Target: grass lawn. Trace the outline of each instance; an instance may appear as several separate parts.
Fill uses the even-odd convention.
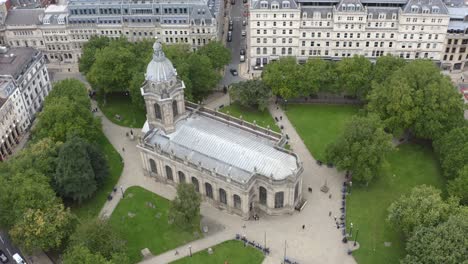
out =
[[[269,125],[271,129],[276,132],[280,132],[279,128],[270,114],[268,110],[262,112],[257,109],[249,108],[244,107],[236,103],[226,106],[219,110],[226,114],[229,110],[229,115],[238,118],[242,115],[242,119],[246,121],[251,123],[255,120],[258,125],[266,128]]]
[[[116,124],[127,127],[138,128],[142,127],[146,119],[146,112],[144,109],[140,109],[134,106],[131,101],[131,98],[122,93],[114,93],[106,95],[106,100],[105,105],[102,97],[98,99],[99,106],[101,110],[107,118]],[[120,115],[121,121],[115,118],[116,115]]]
[[[97,217],[101,209],[107,200],[108,193],[111,193],[118,180],[121,175],[123,168],[123,166],[120,155],[111,144],[102,132],[98,139],[98,143],[103,151],[108,161],[109,169],[109,175],[102,186],[98,190],[96,194],[90,199],[79,205],[72,206],[72,210],[80,219],[84,219],[90,217]]]
[[[263,262],[264,256],[262,252],[250,246],[244,247],[243,243],[239,241],[235,240],[231,240],[222,243],[213,247],[213,254],[209,255],[206,250],[204,250],[195,254],[191,257],[186,257],[177,261],[170,263],[173,264],[222,264],[226,262],[230,264],[260,264]]]
[[[200,231],[195,229],[186,231],[179,228],[176,225],[168,223],[168,213],[170,201],[140,187],[135,186],[127,189],[125,193],[125,198],[120,201],[110,218],[110,223],[122,234],[123,238],[127,241],[129,258],[135,263],[141,260],[141,250],[148,247],[154,256],[172,249],[201,237]],[[154,204],[155,208],[148,207],[148,202]],[[133,213],[134,217],[130,217],[129,213]]]
[[[325,152],[326,146],[334,141],[342,132],[344,128],[344,124],[354,115],[358,112],[359,108],[357,106],[341,105],[321,105],[299,104],[287,105],[287,116],[297,131],[308,148],[309,152],[313,155],[315,159],[325,161]]]
[[[359,229],[358,240],[360,244],[361,248],[353,253],[356,259],[359,264],[372,264],[376,263],[385,264],[399,263],[399,259],[405,255],[403,236],[395,230],[386,222],[387,212],[389,205],[403,194],[408,194],[412,187],[423,184],[432,185],[444,191],[445,184],[441,175],[437,160],[430,147],[413,144],[406,144],[399,147],[398,150],[387,157],[387,162],[384,166],[381,175],[372,181],[368,187],[353,185],[352,193],[348,198],[347,213],[347,221],[348,225],[352,222],[354,226],[354,234],[357,227]],[[384,246],[384,242],[392,242],[390,247]]]

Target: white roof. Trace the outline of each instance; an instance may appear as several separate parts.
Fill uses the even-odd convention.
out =
[[[67,5],[50,5],[46,8],[45,12],[66,12],[67,10]]]

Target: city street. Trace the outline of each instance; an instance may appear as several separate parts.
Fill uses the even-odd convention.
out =
[[[12,255],[19,252],[19,250],[15,247],[12,244],[8,235],[5,231],[1,230],[0,231],[0,250],[2,250],[8,258],[9,259],[8,264],[11,263],[11,264],[15,263],[15,262],[12,257]]]

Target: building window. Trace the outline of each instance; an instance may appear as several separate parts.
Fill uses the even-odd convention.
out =
[[[192,183],[194,186],[196,192],[199,192],[199,180],[198,182],[197,178],[193,177],[191,179]]]
[[[267,205],[267,190],[263,187],[259,187],[259,200],[260,204],[265,205]]]
[[[149,159],[150,166],[151,172],[156,174],[157,173],[157,169],[155,161],[153,159]]]
[[[184,173],[180,171],[178,171],[178,175],[179,183],[184,183],[186,182],[186,178]]]
[[[234,208],[239,209],[241,209],[241,200],[240,196],[236,195],[233,196]]]
[[[219,191],[219,201],[224,204],[227,204],[227,198],[226,191],[224,189],[220,188]]]
[[[177,101],[173,101],[172,103],[173,119],[175,120],[178,114],[178,112]]]
[[[205,188],[206,196],[212,199],[213,199],[213,194],[212,187],[210,183],[205,183]]]
[[[161,110],[161,106],[160,108],[159,104],[156,103],[154,106],[156,119],[162,119]]]
[[[168,166],[167,165],[165,166],[167,179],[173,181],[173,178],[172,169]]]
[[[275,193],[275,202],[274,207],[277,208],[283,208],[284,204],[284,192],[279,192]]]

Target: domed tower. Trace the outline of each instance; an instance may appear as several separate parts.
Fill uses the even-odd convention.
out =
[[[170,60],[166,58],[162,49],[162,45],[156,40],[153,46],[153,57],[147,67],[144,84],[141,88],[141,92],[146,104],[147,120],[150,129],[155,128],[163,129],[166,133],[170,133],[174,131],[176,121],[183,116],[185,112],[184,95],[185,84],[177,77],[177,73]]]

